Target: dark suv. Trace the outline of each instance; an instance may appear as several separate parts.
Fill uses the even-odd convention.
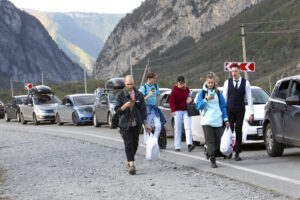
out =
[[[281,156],[283,153],[285,145],[300,147],[300,75],[291,77],[285,78],[277,82],[270,97],[270,98],[265,107],[265,117],[263,127],[264,136],[264,140],[268,154],[271,156]]]

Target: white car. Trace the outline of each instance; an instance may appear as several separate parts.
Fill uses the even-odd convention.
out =
[[[253,124],[250,124],[248,120],[249,116],[249,107],[250,106],[246,105],[246,109],[244,121],[242,131],[243,129],[243,133],[242,142],[244,144],[259,143],[263,143],[263,133],[262,128],[264,116],[264,107],[267,102],[269,98],[269,94],[266,91],[259,87],[253,86],[251,86],[252,95],[253,99],[254,107],[254,120]],[[193,116],[191,120],[192,128],[193,141],[200,142],[200,144],[204,144],[205,142],[203,131],[201,124],[201,116]],[[223,87],[219,87],[218,90],[223,91]],[[199,93],[198,93],[194,101],[196,103],[197,98]]]

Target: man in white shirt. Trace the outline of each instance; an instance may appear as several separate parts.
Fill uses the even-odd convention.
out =
[[[254,112],[253,101],[251,91],[251,87],[249,81],[248,81],[241,77],[240,66],[235,64],[232,68],[232,78],[224,82],[224,89],[223,94],[226,102],[227,108],[227,112],[231,129],[231,130],[236,132],[236,143],[234,148],[235,154],[235,160],[240,161],[241,159],[239,155],[241,151],[242,139],[242,129],[245,112],[245,104],[244,99],[247,98],[248,105],[250,109],[249,123],[253,123],[254,117]]]

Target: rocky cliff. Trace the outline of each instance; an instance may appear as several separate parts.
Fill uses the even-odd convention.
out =
[[[94,78],[104,78],[121,75],[128,71],[130,64],[134,65],[149,54],[155,50],[161,54],[171,47],[177,44],[185,38],[193,38],[196,42],[200,40],[203,34],[212,30],[228,21],[233,17],[240,13],[247,8],[259,3],[262,0],[171,0],[145,0],[139,8],[135,9],[132,14],[128,14],[122,19],[109,37],[105,44],[103,49],[98,57],[93,74]]]
[[[70,60],[62,50],[60,50],[41,23],[34,17],[18,9],[10,2],[6,0],[0,0],[0,72],[10,77],[17,82],[29,81],[34,82],[41,82],[41,72],[44,72],[44,81],[47,82],[74,81],[78,81],[83,79],[83,70],[79,65]]]

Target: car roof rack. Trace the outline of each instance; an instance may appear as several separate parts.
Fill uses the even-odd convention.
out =
[[[49,94],[53,94],[54,96],[54,92],[52,92],[52,89],[50,87],[43,85],[39,85],[34,87],[29,91],[29,95],[38,95]]]
[[[123,89],[125,86],[124,82],[124,78],[112,78],[108,80],[107,83],[107,88],[105,89]]]

